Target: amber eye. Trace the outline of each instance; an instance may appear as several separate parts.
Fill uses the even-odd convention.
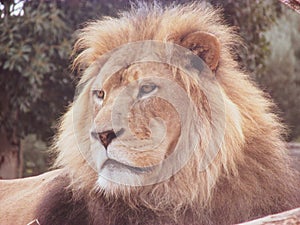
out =
[[[105,96],[105,92],[102,90],[94,90],[93,93],[96,97],[100,99],[104,99]]]
[[[140,89],[140,94],[147,94],[155,90],[157,87],[155,84],[145,84],[141,86]]]

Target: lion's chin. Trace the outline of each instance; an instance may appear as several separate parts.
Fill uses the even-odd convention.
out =
[[[143,185],[147,179],[150,173],[151,175],[152,168],[150,167],[136,167],[123,164],[111,159],[108,159],[103,165],[101,169],[100,170],[98,178],[97,183],[101,189],[103,189],[106,191],[110,191],[121,188],[123,186],[143,186]]]

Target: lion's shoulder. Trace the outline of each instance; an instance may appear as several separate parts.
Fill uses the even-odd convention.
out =
[[[47,193],[51,192],[54,187],[61,186],[67,178],[67,174],[62,170],[54,170],[40,175],[28,178],[15,179],[9,180],[0,180],[0,213],[1,223],[9,225],[12,220],[16,224],[26,224],[35,219],[35,213],[41,201]]]

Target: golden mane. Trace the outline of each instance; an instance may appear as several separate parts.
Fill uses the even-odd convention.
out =
[[[74,52],[79,53],[74,62],[74,68],[79,68],[84,71],[80,83],[85,84],[83,89],[62,119],[60,129],[54,149],[58,154],[55,166],[63,168],[70,174],[71,182],[70,186],[74,194],[74,199],[89,195],[94,200],[104,195],[107,202],[112,206],[110,215],[117,215],[120,208],[116,198],[122,198],[124,202],[133,208],[142,207],[153,211],[168,218],[187,224],[188,215],[193,215],[193,219],[198,218],[199,224],[210,224],[231,223],[295,207],[299,201],[297,195],[298,181],[290,167],[290,160],[287,154],[286,145],[282,137],[285,131],[277,116],[273,113],[274,105],[238,66],[233,56],[234,46],[241,42],[232,27],[226,26],[217,10],[195,3],[190,5],[180,6],[174,6],[163,8],[156,4],[140,4],[134,7],[128,12],[121,13],[118,18],[107,17],[87,24],[79,33],[79,37],[74,48]],[[220,86],[225,105],[225,133],[224,142],[217,157],[205,172],[196,174],[192,168],[198,168],[197,159],[192,160],[190,164],[167,182],[140,189],[128,187],[123,194],[119,193],[112,196],[94,187],[98,176],[82,156],[76,143],[80,142],[80,148],[88,153],[90,147],[89,140],[88,114],[90,85],[89,80],[95,76],[101,64],[98,60],[100,56],[127,43],[146,40],[156,40],[164,42],[175,42],[195,31],[209,32],[218,38],[221,47],[220,58],[215,74],[217,81]],[[73,121],[73,107],[77,107],[80,120]],[[196,102],[201,102],[200,96],[193,96]],[[74,129],[81,132],[80,136],[75,137]],[[193,85],[192,81],[186,80],[187,85]]]

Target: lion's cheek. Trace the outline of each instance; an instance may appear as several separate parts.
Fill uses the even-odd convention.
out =
[[[182,124],[178,113],[174,107],[163,99],[157,98],[151,98],[139,104],[136,104],[131,110],[129,116],[129,127],[132,134],[136,138],[141,140],[141,142],[145,140],[153,140],[153,152],[157,148],[163,153],[165,157],[171,153],[175,147],[178,139],[179,135],[180,136]]]
[[[142,101],[140,104],[136,104],[132,107],[128,116],[128,122],[131,132],[139,138],[143,139],[144,138],[149,138],[151,135],[151,129],[150,124],[153,119],[155,120],[159,119],[163,122],[167,129],[171,130],[178,129],[178,126],[181,122],[178,113],[174,107],[174,106],[165,100],[157,97],[153,97]]]

